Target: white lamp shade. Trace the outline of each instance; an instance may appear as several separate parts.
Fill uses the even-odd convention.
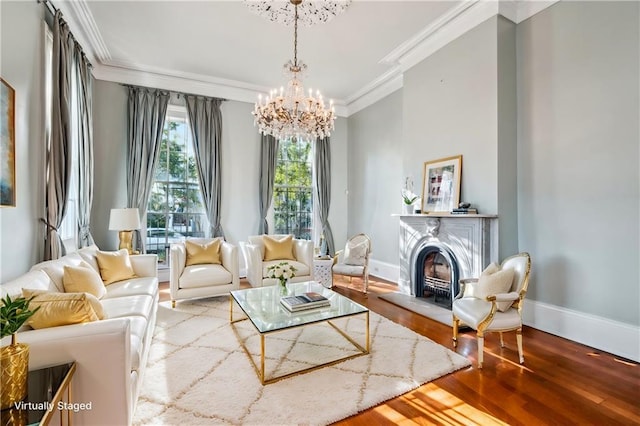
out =
[[[140,229],[141,225],[140,222],[139,213],[137,208],[121,208],[119,209],[111,209],[110,215],[109,228],[111,230],[123,231],[127,231],[136,229]]]

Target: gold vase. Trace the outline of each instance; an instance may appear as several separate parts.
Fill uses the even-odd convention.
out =
[[[1,374],[1,406],[2,410],[13,407],[15,403],[23,400],[27,394],[27,379],[29,359],[29,345],[22,343],[15,343],[1,348],[0,352]]]

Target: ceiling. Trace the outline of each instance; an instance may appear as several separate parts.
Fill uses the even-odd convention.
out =
[[[284,63],[293,58],[293,28],[272,22],[255,14],[241,1],[84,1],[53,1],[61,9],[96,67],[95,75],[100,78],[100,69],[131,76],[133,72],[164,78],[175,78],[223,87],[242,89],[254,99],[257,93],[285,85]],[[309,66],[303,81],[307,88],[320,89],[324,97],[335,99],[339,105],[346,105],[389,76],[397,73],[398,61],[382,61],[406,50],[408,45],[428,33],[435,34],[453,17],[478,1],[374,1],[354,0],[345,11],[327,22],[310,27],[300,26],[298,37],[298,57]],[[121,82],[139,83],[139,79]],[[127,80],[122,76],[111,80]],[[240,100],[248,100],[246,94]]]

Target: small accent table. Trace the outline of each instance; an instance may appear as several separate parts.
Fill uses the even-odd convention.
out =
[[[323,285],[324,287],[329,289],[333,287],[332,273],[333,259],[331,258],[314,258],[314,280]]]
[[[76,367],[75,362],[29,371],[27,381],[27,397],[15,407],[6,409],[1,411],[1,419],[2,425],[48,425],[52,419],[55,411],[59,411],[60,415],[59,425],[72,425],[72,410],[68,408],[63,410],[59,409],[60,402],[64,400],[68,404],[72,403],[71,383]],[[66,398],[62,397],[66,394]]]

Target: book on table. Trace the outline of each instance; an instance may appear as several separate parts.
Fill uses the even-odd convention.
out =
[[[330,306],[330,302],[327,298],[316,292],[307,292],[303,294],[294,296],[285,296],[280,299],[281,304],[290,311],[295,311]]]

